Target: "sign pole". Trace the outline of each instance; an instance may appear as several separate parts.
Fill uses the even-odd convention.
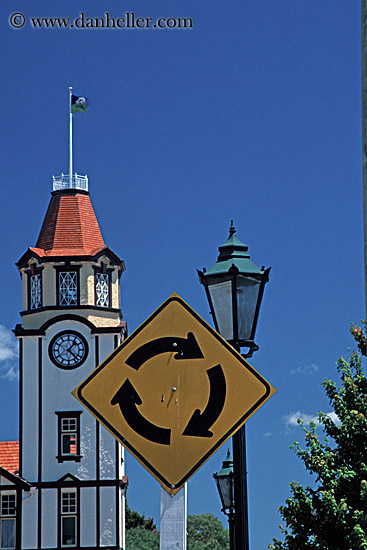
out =
[[[235,526],[234,530],[235,546],[235,550],[249,550],[248,508],[247,481],[246,450],[246,440],[245,425],[232,436],[233,454],[234,486],[234,493],[235,511],[234,518]]]
[[[249,550],[249,537],[248,514],[248,501],[247,478],[246,443],[246,437],[245,424],[232,436],[233,458],[234,482],[234,499],[235,505],[234,528],[235,550]],[[240,354],[240,348],[235,346],[236,351]]]
[[[161,487],[160,527],[160,550],[172,550],[173,548],[179,550],[186,550],[187,510],[187,484],[186,484],[173,496],[169,495],[168,492]]]

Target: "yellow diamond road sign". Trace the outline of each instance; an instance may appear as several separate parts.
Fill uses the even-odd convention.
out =
[[[203,463],[257,411],[275,391],[269,383],[179,296],[174,293],[72,392],[74,396],[125,446],[171,495],[175,494]]]

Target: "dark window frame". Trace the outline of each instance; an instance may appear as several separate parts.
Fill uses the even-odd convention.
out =
[[[71,461],[80,462],[82,456],[80,453],[80,417],[83,411],[56,411],[57,419],[58,419],[57,426],[58,453],[56,457],[59,463],[66,461]],[[63,452],[63,436],[69,433],[76,433],[76,454],[68,454]],[[63,419],[72,419],[76,421],[76,430],[72,432],[67,432],[69,431],[63,429]]]
[[[42,272],[44,268],[42,267],[36,267],[36,264],[31,264],[29,269],[24,272],[27,276],[27,311],[37,311],[43,307],[43,279]],[[40,289],[41,301],[40,305],[36,308],[32,308],[31,305],[32,300],[31,297],[31,279],[35,276],[40,276]]]
[[[101,262],[101,266],[93,266],[94,274],[94,302],[96,307],[100,307],[104,309],[112,308],[112,272],[115,270],[112,268],[108,268],[104,262]],[[108,305],[102,306],[97,304],[97,274],[106,274],[108,277]]]
[[[80,518],[80,488],[76,487],[69,487],[64,489],[59,487],[58,494],[58,548],[79,548]],[[63,531],[64,519],[68,518],[74,518],[75,541],[74,544],[63,544],[63,535],[64,535]],[[63,510],[64,503],[63,500],[63,495],[70,494],[73,493],[75,496],[75,510],[71,512]]]
[[[65,308],[75,308],[76,306],[80,306],[80,273],[81,265],[72,265],[68,263],[64,265],[53,266],[56,271],[56,303],[58,307]],[[76,283],[77,287],[76,296],[76,304],[60,304],[60,273],[68,273],[66,272],[72,273],[76,273]]]

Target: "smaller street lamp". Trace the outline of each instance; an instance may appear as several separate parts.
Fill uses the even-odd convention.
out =
[[[220,471],[213,474],[215,480],[222,505],[222,512],[228,516],[230,541],[230,550],[234,550],[234,522],[235,518],[234,513],[235,513],[234,496],[234,481],[233,460],[228,449],[226,458],[222,463],[222,467]]]
[[[198,271],[200,282],[204,285],[211,312],[216,330],[234,347],[238,350],[242,347],[248,347],[249,351],[245,357],[251,357],[254,351],[259,349],[254,340],[260,308],[265,286],[269,279],[270,268],[259,268],[249,259],[248,246],[241,242],[236,235],[236,231],[232,219],[228,240],[220,247],[217,262],[208,270]]]

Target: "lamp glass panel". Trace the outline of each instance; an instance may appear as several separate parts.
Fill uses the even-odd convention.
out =
[[[231,477],[229,476],[227,477],[219,478],[218,480],[218,484],[219,484],[222,497],[222,501],[224,506],[224,508],[230,508],[233,506],[232,497],[232,488]]]
[[[238,335],[240,340],[250,340],[256,309],[259,293],[261,280],[250,276],[237,275],[236,279],[237,283],[237,297],[238,319]]]
[[[230,279],[226,281],[213,284],[208,284],[208,287],[213,305],[215,315],[218,325],[220,334],[225,340],[233,340],[233,326],[232,303],[232,283]]]

